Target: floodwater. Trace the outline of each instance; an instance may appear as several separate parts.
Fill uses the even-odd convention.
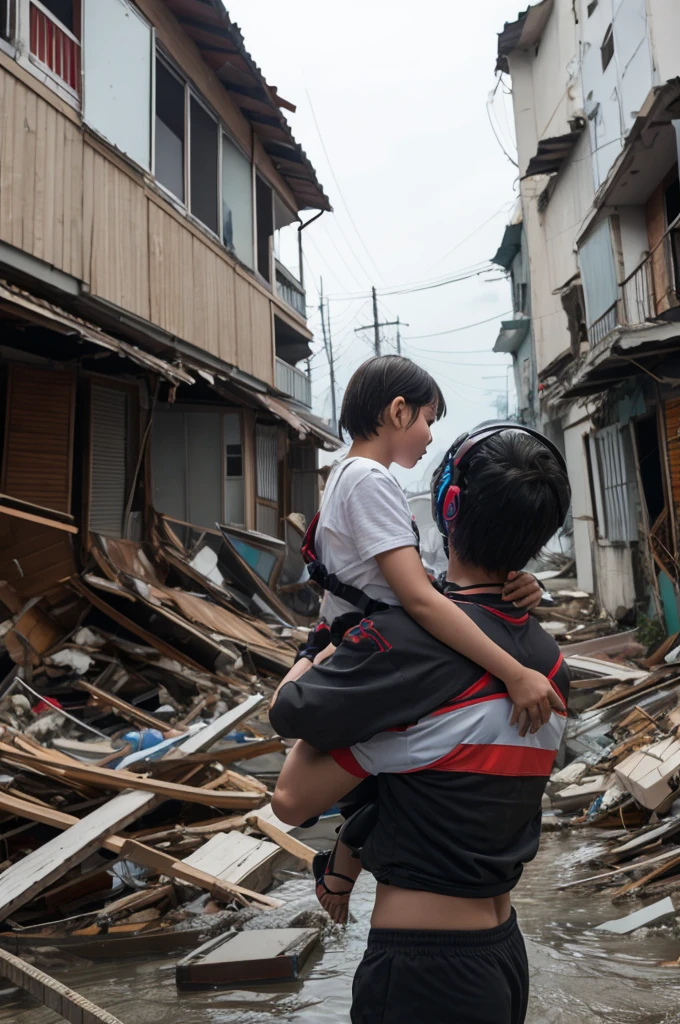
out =
[[[592,931],[597,924],[629,913],[643,905],[638,901],[614,907],[606,893],[585,896],[577,889],[556,892],[556,885],[588,874],[587,863],[602,846],[594,833],[545,834],[537,860],[527,868],[514,900],[527,943],[531,970],[532,991],[528,1021],[534,1024],[680,1024],[680,968],[659,968],[658,963],[680,957],[680,928],[672,926],[642,930],[622,938]],[[344,931],[334,930],[324,938],[323,951],[308,964],[302,982],[249,990],[178,993],[174,981],[174,958],[143,961],[90,962],[59,951],[42,952],[34,958],[37,965],[130,1024],[348,1024],[352,976],[362,954],[372,903],[372,879],[362,875],[353,899],[354,922]],[[0,989],[0,1024],[54,1024],[62,1019],[16,990]],[[290,879],[277,894],[296,898],[309,892],[309,878]]]

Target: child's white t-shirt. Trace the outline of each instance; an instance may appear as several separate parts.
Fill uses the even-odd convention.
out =
[[[390,605],[399,605],[399,600],[388,585],[375,560],[376,555],[399,547],[416,546],[416,538],[411,523],[411,514],[404,492],[394,476],[381,464],[369,458],[354,457],[339,463],[331,472],[324,491],[316,534],[316,552],[328,571],[335,573],[341,582],[355,586],[371,597]],[[326,592],[321,607],[321,615],[329,622],[340,615],[357,610],[354,606]]]

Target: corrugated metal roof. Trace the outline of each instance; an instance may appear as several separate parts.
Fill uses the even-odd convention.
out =
[[[552,174],[558,172],[577,144],[583,130],[583,126],[580,122],[575,129],[564,135],[540,140],[536,154],[530,161],[523,177],[527,178],[531,176]]]
[[[519,13],[516,22],[506,22],[502,32],[498,34],[498,50],[496,70],[509,74],[508,56],[515,50],[527,50],[537,45],[553,9],[554,0],[541,0],[541,2]]]
[[[243,115],[251,124],[265,151],[295,196],[299,209],[332,210],[331,205],[318,180],[311,162],[295,138],[279,106],[295,107],[278,97],[275,87],[268,85],[263,74],[247,50],[239,27],[231,21],[222,0],[162,0],[200,50],[204,60],[215,74]]]

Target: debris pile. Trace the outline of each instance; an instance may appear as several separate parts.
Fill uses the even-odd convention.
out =
[[[634,630],[562,647],[573,679],[564,753],[552,776],[544,802],[544,827],[548,829],[596,827],[607,842],[584,877],[559,888],[577,887],[584,892],[607,889],[614,903],[629,899],[656,900],[653,906],[601,927],[620,935],[652,923],[659,923],[680,912],[680,663],[677,659],[680,636],[669,637],[647,658]]]
[[[272,888],[281,870],[308,870],[314,853],[273,816],[268,798],[283,761],[284,743],[273,734],[266,715],[269,699],[292,662],[309,622],[284,601],[284,590],[296,593],[296,585],[274,589],[286,556],[286,544],[257,534],[229,529],[205,531],[156,515],[149,543],[90,535],[82,572],[75,571],[68,518],[11,500],[17,571],[7,553],[0,567],[0,839],[0,946],[17,956],[42,946],[57,946],[93,959],[195,949],[203,940],[238,931],[261,912],[283,907]],[[30,548],[45,550],[44,535],[55,538],[51,561],[31,562]],[[302,912],[293,906],[283,924],[294,928]],[[239,946],[231,946],[229,978],[239,974],[232,961]],[[297,950],[294,934],[281,948]],[[323,913],[310,922],[318,935]],[[304,935],[303,949],[312,948],[312,936]],[[309,912],[299,925],[310,928]]]

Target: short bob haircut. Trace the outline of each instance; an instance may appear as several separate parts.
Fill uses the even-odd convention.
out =
[[[343,399],[339,427],[353,439],[358,438],[367,440],[376,435],[383,422],[384,410],[398,397],[402,397],[411,411],[410,427],[416,420],[422,407],[432,404],[436,407],[436,420],[440,419],[446,413],[446,406],[441,390],[432,376],[409,359],[398,355],[389,355],[370,359],[361,365],[351,377]]]
[[[505,576],[509,571],[520,570],[538,553],[563,524],[564,516],[559,510],[569,508],[570,487],[567,475],[547,447],[534,437],[517,431],[508,430],[484,440],[472,455],[463,475],[459,512],[450,530],[450,544],[462,563]]]

